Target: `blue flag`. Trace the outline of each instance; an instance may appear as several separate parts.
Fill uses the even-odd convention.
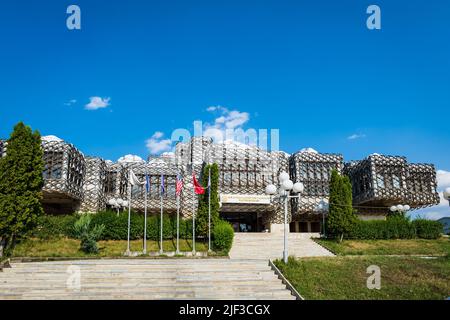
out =
[[[150,175],[146,174],[146,192],[149,193],[150,185],[150,181],[149,176]]]
[[[164,181],[164,175],[161,175],[161,194],[162,196],[165,192]]]

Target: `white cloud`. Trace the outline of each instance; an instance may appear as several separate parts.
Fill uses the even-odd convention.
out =
[[[249,113],[245,112],[241,112],[237,110],[230,110],[227,108],[219,105],[217,106],[211,106],[206,109],[209,112],[213,112],[218,111],[222,114],[214,120],[214,124],[206,124],[207,127],[212,127],[218,129],[233,129],[242,127],[246,123],[248,122],[250,118]]]
[[[162,139],[164,134],[162,132],[156,131],[152,136],[152,137],[146,140],[146,146],[150,153],[153,154],[160,154],[160,153],[165,151],[169,151],[171,148],[172,141],[169,139]]]
[[[65,106],[70,106],[76,103],[77,101],[76,99],[72,99],[64,103]]]
[[[128,154],[124,156],[119,158],[118,161],[120,163],[124,163],[141,162],[145,162],[142,158],[136,155],[134,155]]]
[[[443,188],[450,187],[450,173],[449,171],[441,170],[437,170],[437,174],[438,186],[439,188]]]
[[[90,103],[86,104],[85,107],[86,110],[95,110],[108,107],[110,105],[109,100],[110,102],[110,98],[109,97],[101,98],[103,97],[93,96],[95,97],[90,97]]]
[[[367,136],[364,134],[353,134],[347,137],[348,140],[354,140],[362,138],[364,138]]]

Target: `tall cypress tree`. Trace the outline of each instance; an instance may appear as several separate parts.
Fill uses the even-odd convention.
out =
[[[218,165],[215,163],[213,164],[209,164],[204,166],[202,172],[201,181],[201,185],[205,187],[205,192],[203,195],[199,195],[199,203],[197,215],[196,220],[196,231],[199,236],[208,236],[208,221],[209,209],[208,205],[209,197],[209,191],[207,187],[208,185],[208,178],[210,168],[211,170],[211,231],[219,217],[219,197],[218,193],[219,171]]]
[[[357,219],[352,206],[352,188],[350,180],[347,176],[340,176],[336,169],[331,172],[329,204],[329,211],[327,219],[327,230],[333,235],[339,238],[339,242],[343,240],[344,235],[350,231]]]
[[[35,225],[38,216],[43,213],[41,202],[42,196],[42,188],[44,183],[42,174],[44,166],[43,161],[43,151],[41,145],[41,137],[38,131],[32,132],[31,128],[20,122],[15,126],[10,138],[7,141],[7,148],[6,155],[0,162],[0,246],[8,255],[14,247],[16,239],[22,236]]]

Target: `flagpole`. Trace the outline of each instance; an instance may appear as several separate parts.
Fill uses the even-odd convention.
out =
[[[127,244],[127,249],[126,253],[129,255],[131,253],[130,250],[130,225],[131,207],[131,184],[130,180],[131,174],[131,168],[129,171],[129,176],[130,174],[128,181],[129,190],[128,207],[128,225]]]
[[[179,217],[180,201],[180,197],[181,196],[177,195],[177,231],[176,248],[176,254],[178,254],[180,253],[179,248]]]
[[[192,207],[193,211],[193,233],[192,231],[193,237],[192,241],[193,245],[193,250],[192,252],[194,256],[196,255],[195,244],[195,186],[193,182],[193,203]],[[192,169],[193,171],[193,177],[194,175],[194,169]]]
[[[146,254],[147,252],[147,204],[148,206],[147,199],[147,187],[148,189],[147,180],[147,175],[148,173],[146,171],[145,184],[145,190],[144,188],[145,196],[145,201],[144,226],[144,244],[143,253]]]
[[[161,208],[160,219],[161,219],[160,224],[160,254],[164,253],[163,252],[163,198],[162,191],[161,189],[160,204]]]
[[[208,184],[208,226],[208,252],[211,252],[211,167],[209,167]]]

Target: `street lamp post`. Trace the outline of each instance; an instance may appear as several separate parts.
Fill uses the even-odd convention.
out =
[[[117,210],[117,216],[119,216],[119,212],[121,207],[126,207],[128,204],[128,202],[123,200],[124,199],[117,198],[113,198],[109,200],[108,203],[110,206]]]
[[[293,183],[289,178],[289,174],[286,172],[281,172],[279,176],[279,182],[280,182],[278,198],[284,202],[284,240],[283,259],[284,263],[288,263],[288,251],[287,226],[288,204],[288,200],[292,198],[300,198],[300,193],[303,192],[304,188],[303,184],[299,182]],[[267,195],[274,196],[277,192],[277,187],[272,184],[268,184],[265,191]],[[291,191],[298,195],[292,196],[290,194]]]
[[[397,212],[401,213],[405,213],[411,209],[409,205],[404,205],[398,204],[400,205],[394,205],[390,207],[390,211],[394,213]]]
[[[322,212],[322,225],[323,237],[326,237],[325,224],[325,212],[328,211],[329,207],[328,203],[324,200],[326,199],[322,199],[317,206],[316,209],[317,212]]]
[[[448,202],[449,200],[449,206],[450,204],[450,187],[446,188],[443,192],[443,196],[445,200],[446,199]]]

